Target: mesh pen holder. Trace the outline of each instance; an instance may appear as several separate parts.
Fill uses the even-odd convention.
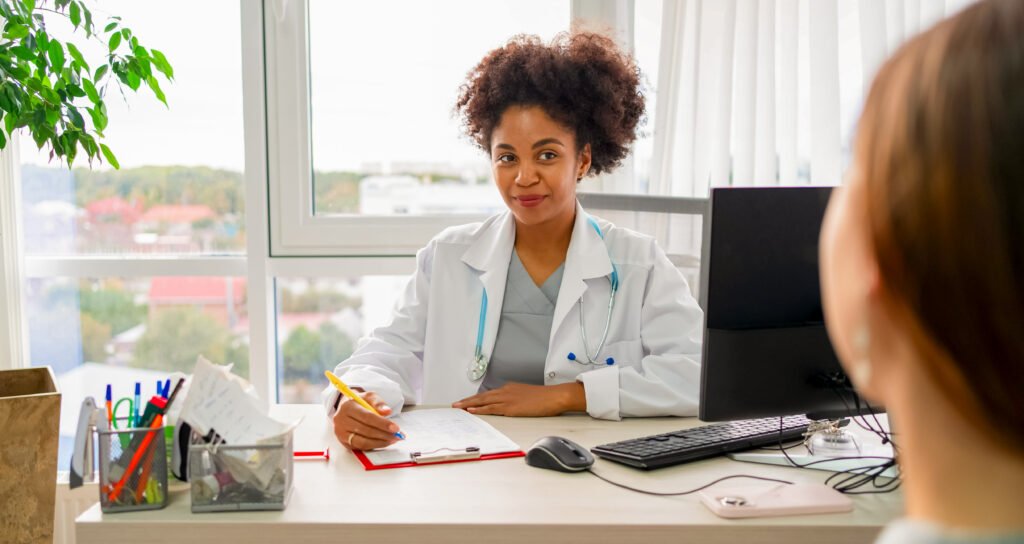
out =
[[[290,430],[277,440],[268,443],[235,445],[214,442],[206,444],[198,434],[193,433],[188,458],[188,478],[191,490],[191,512],[206,512],[258,510],[284,510],[291,493],[293,480],[293,453],[292,434]]]
[[[122,430],[98,430],[99,474],[99,487],[101,510],[105,513],[157,509],[165,507],[167,503],[167,463],[164,430],[163,426],[155,428],[130,428]]]

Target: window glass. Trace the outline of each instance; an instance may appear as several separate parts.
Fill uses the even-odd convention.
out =
[[[190,0],[135,2],[124,0],[106,0],[93,8],[93,19],[98,28],[104,27],[112,16],[119,16],[145,46],[162,51],[174,67],[174,82],[159,80],[169,106],[162,105],[149,89],[141,86],[137,94],[125,89],[128,105],[110,76],[104,99],[110,120],[103,141],[112,149],[120,164],[120,171],[97,161],[90,168],[82,152],[70,168],[49,159],[49,151],[37,149],[30,136],[21,138],[21,170],[25,248],[28,255],[109,254],[238,254],[245,250],[240,29],[239,3]],[[105,52],[103,43],[74,34],[85,59],[95,65]],[[66,17],[47,16],[47,32],[66,40],[73,35]]]
[[[327,382],[323,371],[333,369],[337,364],[351,355],[359,338],[366,335],[376,327],[389,323],[399,296],[408,280],[408,276],[362,276],[350,278],[281,278],[276,280],[278,384],[278,403],[316,403]]]
[[[60,467],[68,467],[80,404],[86,396],[92,396],[99,404],[104,401],[106,385],[111,383],[114,396],[128,396],[134,393],[134,382],[142,383],[142,394],[146,398],[155,394],[156,381],[167,379],[172,372],[190,373],[199,354],[218,364],[234,363],[232,371],[247,379],[249,375],[248,321],[246,279],[236,277],[164,277],[130,278],[108,277],[104,278],[40,278],[27,280],[26,301],[32,366],[50,365],[54,370],[62,396],[60,439]]]
[[[504,44],[511,36],[522,33],[536,34],[546,41],[569,28],[570,11],[569,0],[448,0],[442,3],[411,0],[384,0],[372,2],[337,2],[330,0],[311,0],[309,6],[314,214],[404,214],[489,213],[505,208],[496,190],[492,187],[488,159],[465,138],[452,114],[458,90],[469,70],[489,51]]]

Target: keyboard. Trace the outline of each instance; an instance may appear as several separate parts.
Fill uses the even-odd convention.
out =
[[[673,432],[643,437],[597,446],[591,449],[594,454],[606,459],[644,469],[653,469],[716,456],[731,452],[779,444],[780,440],[784,442],[801,438],[811,422],[807,417],[800,415],[782,417],[780,436],[780,418],[776,417],[733,421],[706,425]]]

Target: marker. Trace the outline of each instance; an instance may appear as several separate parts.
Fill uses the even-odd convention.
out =
[[[295,451],[292,456],[297,459],[301,459],[318,460],[322,459],[325,460],[329,460],[329,448],[327,448],[323,451]]]
[[[354,400],[373,414],[380,415],[375,408],[368,403],[353,391],[336,376],[331,371],[325,371],[325,374],[332,384],[344,395]],[[395,436],[404,440],[405,436],[400,432],[395,432]]]
[[[108,430],[113,423],[112,400],[112,393],[111,386],[109,383],[106,388],[106,407],[108,419]]]
[[[133,404],[134,412],[134,427],[138,427],[140,423],[139,408],[140,404],[141,386],[140,382],[136,382],[135,386],[134,401],[134,406]]]

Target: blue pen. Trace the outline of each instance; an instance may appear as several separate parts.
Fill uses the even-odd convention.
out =
[[[140,382],[136,382],[135,386],[134,401],[134,426],[137,428],[140,422],[139,411],[141,390],[141,386]]]
[[[162,396],[167,399],[170,392],[170,381],[172,381],[168,378],[165,382],[163,389],[163,394]]]

